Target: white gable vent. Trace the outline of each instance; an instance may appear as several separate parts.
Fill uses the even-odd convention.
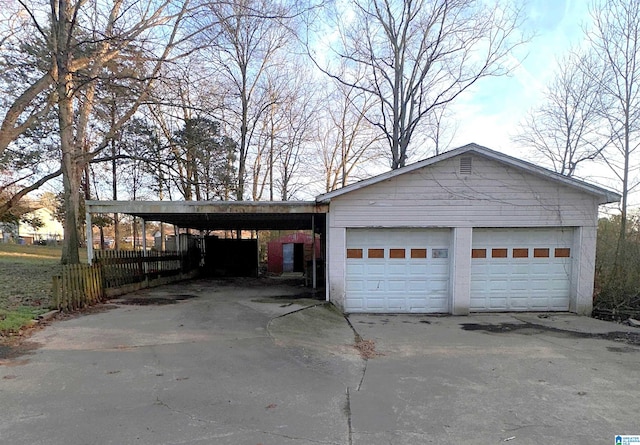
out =
[[[468,156],[464,156],[460,158],[460,163],[459,170],[460,174],[464,175],[468,175],[472,173],[472,157]]]

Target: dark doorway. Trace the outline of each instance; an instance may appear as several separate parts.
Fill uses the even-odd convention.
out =
[[[283,272],[304,272],[304,243],[284,243],[282,246],[282,262]]]
[[[295,243],[294,246],[294,272],[304,272],[304,243]]]
[[[220,239],[213,237],[206,238],[205,247],[206,251],[205,258],[205,272],[207,276],[222,277],[258,277],[258,242],[254,239]]]

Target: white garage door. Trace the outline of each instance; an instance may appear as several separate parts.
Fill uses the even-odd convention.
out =
[[[346,276],[346,312],[428,313],[449,313],[449,247],[450,229],[347,229]]]
[[[474,229],[472,241],[471,292],[470,311],[565,311],[569,310],[573,229]]]

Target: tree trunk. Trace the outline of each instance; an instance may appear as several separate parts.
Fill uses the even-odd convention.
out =
[[[78,224],[80,179],[82,170],[79,166],[76,157],[76,149],[74,138],[73,80],[73,76],[70,69],[71,57],[67,49],[61,45],[66,45],[70,31],[70,25],[69,6],[61,1],[59,12],[59,20],[55,29],[57,45],[56,62],[59,76],[57,88],[58,94],[58,118],[60,130],[60,140],[62,156],[63,195],[64,211],[64,236],[61,260],[62,264],[76,264],[80,262],[78,249],[79,245]]]
[[[63,152],[62,159],[62,176],[64,207],[64,239],[62,245],[62,256],[61,260],[62,264],[76,264],[80,263],[78,231],[78,213],[80,206],[80,176],[77,165],[73,161],[72,153],[69,152],[69,142],[65,143],[63,137],[61,143]],[[67,113],[61,113],[61,124],[63,120],[62,115]]]

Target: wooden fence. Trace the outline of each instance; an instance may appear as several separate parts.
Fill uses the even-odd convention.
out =
[[[83,308],[97,303],[103,300],[104,290],[102,276],[102,268],[98,265],[73,264],[75,265],[64,265],[60,276],[53,276],[53,305],[56,309],[66,311],[71,311]]]
[[[182,274],[198,268],[200,262],[199,251],[186,255],[173,252],[148,252],[144,253],[140,251],[114,251],[107,250],[95,252],[93,265],[63,265],[62,275],[53,277],[53,306],[59,310],[72,311],[95,304],[103,300],[108,293],[108,289],[125,289],[119,293],[131,292],[133,286],[138,285],[137,289],[150,286],[150,280],[156,280],[159,285],[176,279],[157,280],[162,278],[175,276],[179,279],[183,278]]]
[[[103,271],[103,280],[105,288],[116,288],[131,284],[142,282],[151,278],[174,275],[188,268],[183,263],[185,262],[183,256],[173,252],[146,252],[146,256],[142,251],[117,251],[105,250],[95,252],[94,263],[102,265]]]

